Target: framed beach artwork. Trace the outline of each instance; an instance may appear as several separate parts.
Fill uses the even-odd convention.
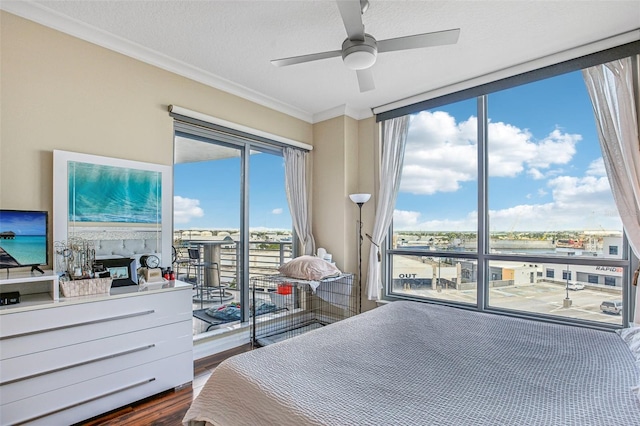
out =
[[[54,241],[59,242],[79,238],[87,241],[134,240],[156,241],[155,252],[169,254],[166,258],[170,259],[171,247],[171,190],[172,170],[170,166],[56,150],[54,150]]]

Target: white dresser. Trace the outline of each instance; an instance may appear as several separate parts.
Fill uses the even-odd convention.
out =
[[[0,310],[0,425],[23,424],[72,424],[120,407],[163,391],[187,384],[193,380],[192,329],[192,286],[178,281],[171,281],[142,288],[135,286],[113,288],[110,295],[63,298],[41,302],[3,306]]]

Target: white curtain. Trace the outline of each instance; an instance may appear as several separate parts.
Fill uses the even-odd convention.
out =
[[[629,241],[636,256],[640,255],[640,141],[638,135],[637,108],[634,100],[632,58],[626,58],[584,69],[583,75],[593,106],[605,166],[610,183],[614,199]],[[636,291],[636,301],[634,322],[640,321],[640,292]]]
[[[286,147],[283,152],[285,163],[285,184],[288,203],[295,231],[300,242],[303,255],[312,255],[315,251],[315,242],[312,232],[311,219],[307,183],[307,162],[308,152],[298,149]]]
[[[367,294],[369,300],[378,300],[380,296],[381,282],[381,258],[379,250],[387,234],[392,218],[400,182],[400,175],[403,163],[405,146],[410,120],[410,116],[403,116],[383,122],[382,149],[382,158],[380,172],[380,184],[374,225],[371,240],[370,256],[367,277]]]

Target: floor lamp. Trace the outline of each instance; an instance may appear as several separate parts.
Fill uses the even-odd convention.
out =
[[[349,196],[352,201],[358,205],[359,209],[359,219],[358,224],[359,224],[358,257],[358,309],[357,313],[361,313],[361,303],[362,279],[361,281],[362,273],[362,244],[363,240],[362,229],[362,208],[363,204],[367,202],[370,198],[372,194],[366,194],[361,193],[357,194],[350,194]]]

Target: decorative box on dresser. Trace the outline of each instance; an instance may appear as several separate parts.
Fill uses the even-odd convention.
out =
[[[112,287],[110,294],[65,298],[57,298],[57,288],[47,298],[37,294],[21,296],[20,304],[0,306],[0,425],[27,424],[73,424],[169,389],[178,388],[191,382],[193,378],[191,285],[177,280],[143,286]],[[33,284],[37,278],[29,278],[23,285]],[[44,276],[43,281],[58,280]],[[0,280],[1,289],[8,281]]]

